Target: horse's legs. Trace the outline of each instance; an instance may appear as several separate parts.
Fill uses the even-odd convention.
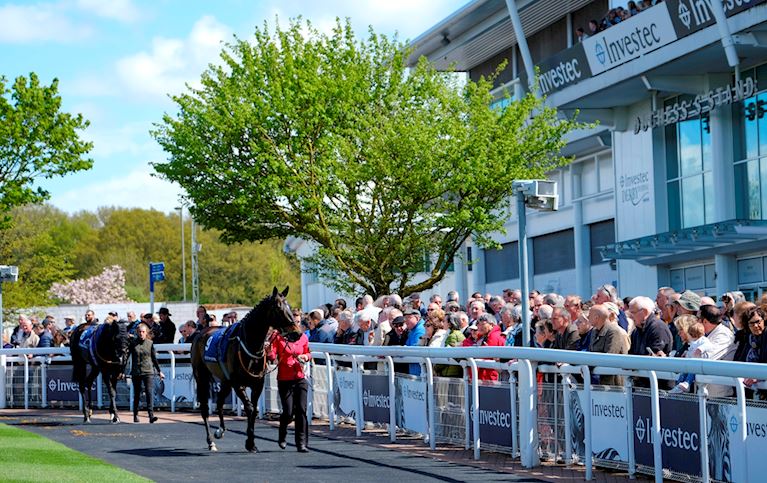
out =
[[[93,412],[92,405],[92,387],[93,383],[96,379],[99,371],[95,366],[87,375],[85,378],[85,388],[87,392],[87,405],[84,399],[84,404],[85,422],[90,423]]]
[[[222,381],[219,391],[217,395],[217,402],[216,400],[217,408],[217,413],[219,418],[220,424],[219,428],[214,432],[214,437],[217,439],[221,439],[226,431],[224,416],[223,412],[223,408],[226,398],[231,392],[232,388],[230,382],[226,381]]]
[[[117,373],[112,373],[107,376],[108,386],[108,391],[110,399],[110,408],[111,422],[115,424],[121,422],[117,413],[116,398]]]
[[[195,375],[197,386],[197,398],[200,405],[200,411],[203,421],[206,434],[206,440],[210,451],[217,451],[217,447],[211,438],[209,424],[208,420],[209,416],[209,405],[208,401],[210,396],[210,376],[205,369],[200,370],[195,370]]]
[[[258,452],[255,442],[254,426],[255,422],[255,411],[251,400],[246,394],[244,386],[236,385],[234,389],[238,397],[243,403],[247,419],[247,433],[245,446],[247,451],[252,452]],[[260,390],[256,392],[255,387],[251,387],[251,396],[255,397],[257,401],[258,394],[260,394]]]

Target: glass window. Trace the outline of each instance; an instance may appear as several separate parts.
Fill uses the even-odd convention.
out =
[[[707,115],[699,118],[687,120],[665,128],[667,189],[669,222],[669,230],[687,228],[707,224],[713,219],[715,194],[713,190],[712,167],[712,154],[710,128],[710,120]],[[681,98],[672,98],[667,104],[676,102]]]
[[[748,204],[749,208],[748,215],[748,219],[760,219],[761,217],[760,186],[759,171],[759,160],[755,159],[747,162],[747,182]]]
[[[581,195],[584,196],[597,193],[598,189],[598,177],[595,159],[589,159],[581,163],[582,168],[581,175]]]
[[[590,239],[591,265],[606,263],[602,258],[600,251],[598,247],[615,243],[615,231],[614,220],[608,220],[589,225],[590,235]]]
[[[763,266],[761,258],[752,258],[748,259],[744,259],[738,260],[738,283],[740,284],[760,282],[763,280],[762,270]]]
[[[677,123],[679,138],[679,154],[681,171],[681,175],[685,176],[699,173],[702,169],[702,146],[700,120],[696,119]]]
[[[613,161],[610,153],[603,155],[597,157],[599,172],[599,179],[600,191],[609,190],[614,188],[614,184]]]
[[[518,242],[514,242],[503,244],[501,249],[497,249],[485,250],[485,269],[486,283],[491,283],[513,279],[519,277],[519,263]]]
[[[670,285],[675,291],[679,292],[683,292],[685,287],[684,274],[684,270],[682,269],[670,270]]]
[[[716,288],[716,281],[715,264],[709,264],[704,266],[705,274],[705,288]]]
[[[692,227],[705,224],[704,205],[703,180],[701,176],[696,176],[682,179],[682,221],[684,227]]]
[[[561,271],[575,268],[574,239],[573,229],[569,229],[533,238],[533,264],[534,266],[533,271],[535,275]]]

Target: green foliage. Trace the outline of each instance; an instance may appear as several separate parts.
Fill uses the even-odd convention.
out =
[[[12,210],[14,222],[11,227],[0,232],[0,259],[4,264],[19,265],[20,278],[17,283],[3,284],[4,307],[8,309],[48,305],[58,302],[49,297],[48,291],[52,283],[93,276],[102,272],[104,267],[119,265],[126,270],[126,288],[129,298],[138,301],[149,301],[148,262],[165,261],[166,280],[155,285],[156,300],[183,300],[180,217],[151,210],[115,208],[100,208],[97,213],[82,212],[71,216],[47,205],[29,205]],[[220,242],[216,231],[202,231],[197,241],[204,247],[199,256],[200,267],[201,303],[224,303],[253,304],[270,292],[274,285],[291,285],[291,302],[300,305],[300,274],[296,262],[282,254],[280,242],[249,243],[227,246]],[[191,223],[187,218],[185,226],[185,243],[187,279],[187,299],[191,299]]]
[[[330,35],[319,34],[309,23],[295,22],[286,30],[257,29],[251,41],[235,40],[221,55],[223,66],[211,66],[201,79],[202,87],[174,98],[179,108],[177,116],[166,115],[153,134],[171,158],[154,166],[162,176],[183,186],[193,204],[193,213],[204,225],[221,230],[224,241],[264,240],[292,235],[316,242],[320,249],[310,261],[319,273],[337,289],[350,292],[362,289],[374,295],[395,291],[402,295],[426,289],[442,279],[458,248],[471,234],[479,244],[490,244],[489,234],[502,230],[509,214],[506,207],[514,179],[544,177],[546,172],[568,162],[559,156],[564,134],[577,126],[573,120],[563,120],[531,94],[503,110],[491,109],[491,83],[485,79],[459,86],[454,77],[437,71],[424,59],[408,71],[406,45],[371,32],[367,41],[356,40],[349,24],[338,23]],[[426,280],[413,280],[423,263],[422,253],[437,254]]]
[[[80,114],[74,115],[61,112],[61,99],[58,93],[58,81],[54,80],[50,86],[41,85],[37,75],[31,74],[29,80],[24,77],[18,77],[10,89],[6,84],[6,79],[0,75],[0,229],[7,228],[10,222],[9,212],[14,207],[32,203],[39,203],[49,198],[49,193],[40,187],[35,187],[34,182],[41,178],[50,178],[92,168],[92,159],[82,158],[92,149],[92,143],[82,141],[77,133],[87,127],[88,123]]]

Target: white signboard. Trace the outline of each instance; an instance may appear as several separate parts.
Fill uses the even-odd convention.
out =
[[[425,382],[402,377],[397,377],[396,382],[396,416],[397,426],[419,433],[428,433],[426,394],[427,389]]]
[[[597,35],[588,38],[582,42],[593,75],[599,74],[677,40],[677,37],[666,6],[662,4],[620,23],[618,27],[605,30]]]
[[[333,376],[334,400],[336,415],[342,418],[355,418],[357,410],[357,383],[356,378],[350,370],[343,370],[338,368]]]
[[[591,394],[592,398],[590,407],[592,435],[592,451],[595,459],[628,462],[628,422],[626,408],[626,394],[622,392],[612,392],[593,390]],[[571,392],[567,408],[569,412],[573,452],[583,458],[585,449],[585,419],[584,408],[588,407],[584,390]]]

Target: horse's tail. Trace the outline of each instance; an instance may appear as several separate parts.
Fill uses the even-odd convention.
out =
[[[73,368],[72,380],[77,383],[80,384],[84,383],[86,374],[86,361],[82,354],[79,345],[80,338],[83,331],[83,324],[72,330],[70,338],[70,352]]]

